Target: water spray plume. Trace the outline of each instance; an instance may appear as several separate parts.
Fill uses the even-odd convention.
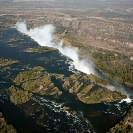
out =
[[[82,72],[88,74],[92,74],[90,73],[94,74],[94,70],[92,64],[92,62],[88,60],[88,61],[84,59],[80,59],[78,53],[78,49],[76,48],[72,48],[67,46],[63,46],[63,41],[59,42],[60,43],[54,42],[54,38],[55,28],[54,26],[50,24],[51,25],[47,25],[43,26],[28,30],[25,22],[17,22],[16,25],[17,30],[29,36],[33,39],[41,46],[45,46],[57,48],[62,54],[68,57],[73,60],[73,64],[76,69]]]
[[[55,33],[55,27],[52,25],[51,24],[35,28],[28,30],[27,27],[26,22],[17,22],[15,26],[16,26],[17,30],[27,35],[37,42],[40,46],[45,46],[57,48],[62,54],[73,60],[73,63],[72,63],[75,68],[76,69],[86,74],[93,74],[98,76],[94,70],[93,64],[91,60],[84,59],[80,59],[78,53],[78,48],[73,48],[69,46],[63,46],[63,40],[58,43],[54,41]],[[104,86],[108,89],[112,91],[116,91],[114,90],[121,92],[123,94],[127,95],[128,98],[133,97],[133,95],[129,92],[128,92],[121,86],[115,86],[107,85],[109,86]],[[129,102],[129,99],[128,100]]]

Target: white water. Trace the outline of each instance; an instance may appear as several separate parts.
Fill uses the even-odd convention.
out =
[[[90,60],[84,59],[80,59],[78,54],[78,50],[77,48],[73,48],[69,46],[63,46],[63,41],[57,42],[54,41],[54,39],[55,27],[52,25],[47,25],[35,28],[28,30],[25,22],[17,22],[15,26],[16,26],[17,30],[24,34],[28,35],[30,37],[34,40],[41,46],[45,46],[57,48],[61,53],[62,54],[66,56],[71,59],[72,59],[73,62],[69,62],[70,65],[69,70],[75,72],[73,73],[78,73],[79,70],[80,71],[86,74],[96,74],[93,68],[93,64]],[[115,91],[115,90],[122,93],[122,94],[127,95],[128,98],[133,97],[133,95],[125,90],[125,88],[118,86],[120,87],[114,86],[109,85],[104,87],[110,90]],[[76,71],[72,68],[75,67],[78,71]],[[128,100],[127,100],[128,102],[130,101]]]
[[[73,61],[72,65],[73,64],[75,68],[76,69],[84,73],[89,74],[93,73],[93,74],[95,73],[93,68],[93,64],[90,60],[84,59],[79,59],[78,50],[77,48],[67,47],[69,46],[63,46],[63,41],[61,41],[58,43],[54,41],[54,39],[55,27],[52,25],[47,25],[43,26],[28,30],[25,22],[17,22],[16,25],[17,30],[29,36],[33,39],[41,46],[45,46],[57,48],[62,54],[68,57],[73,60]]]

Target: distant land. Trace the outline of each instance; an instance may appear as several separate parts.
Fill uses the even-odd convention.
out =
[[[0,0],[0,122],[0,132],[9,132],[7,131],[22,133],[26,132],[31,133],[40,133],[44,132],[51,133],[59,133],[63,131],[65,133],[86,132],[107,133],[116,133],[120,132],[131,133],[133,132],[133,0],[48,0]],[[22,25],[28,27],[22,27],[20,31],[17,26]],[[43,34],[43,28],[45,29],[47,34]],[[45,47],[50,45],[51,48]],[[50,27],[45,26],[50,24]],[[90,71],[85,72],[86,69]]]

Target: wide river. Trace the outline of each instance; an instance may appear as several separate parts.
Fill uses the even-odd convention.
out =
[[[10,102],[8,88],[13,84],[13,80],[17,75],[18,73],[23,71],[28,70],[36,66],[41,66],[45,68],[48,73],[54,73],[63,74],[67,77],[74,73],[79,72],[71,66],[71,60],[68,58],[62,55],[59,51],[55,51],[46,53],[28,53],[24,52],[25,49],[34,47],[38,45],[35,41],[29,38],[28,36],[20,34],[16,29],[12,28],[8,28],[0,32],[0,58],[7,58],[14,59],[19,61],[19,63],[12,65],[7,71],[3,71],[0,66],[0,111],[2,111],[4,116],[9,123],[13,124],[13,125],[19,133],[45,133],[43,132],[57,133],[103,133],[109,130],[109,128],[113,126],[121,119],[123,115],[128,109],[130,104],[125,102],[104,103],[88,105],[81,102],[77,100],[74,96],[63,90],[62,86],[58,83],[56,79],[52,78],[52,80],[57,87],[64,93],[59,99],[55,99],[47,96],[48,97],[37,95],[33,96],[32,100],[20,106],[16,106]],[[71,107],[69,111],[62,110],[62,106],[66,106]],[[77,111],[77,115],[73,115],[73,111]],[[9,44],[12,44],[17,47],[10,47]]]

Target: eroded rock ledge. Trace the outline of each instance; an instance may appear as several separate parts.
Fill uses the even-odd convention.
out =
[[[18,74],[14,80],[14,82],[15,86],[11,86],[9,89],[11,93],[10,98],[11,102],[15,103],[16,104],[22,104],[28,101],[29,101],[32,96],[33,92],[35,94],[45,95],[48,96],[59,97],[62,93],[58,88],[54,86],[54,84],[51,80],[51,78],[47,72],[46,73],[45,69],[39,66],[38,67],[34,67],[32,70],[21,72]]]
[[[99,78],[94,75],[86,75],[74,74],[65,80],[65,81],[63,85],[63,88],[73,94],[77,96],[78,99],[84,103],[89,104],[99,103],[104,102],[112,102],[124,99],[126,96],[121,94],[120,92],[112,91],[111,91],[104,87],[103,86],[108,84],[107,82]]]
[[[0,133],[17,133],[16,129],[10,124],[7,124],[7,123],[4,117],[3,116],[3,115],[0,111]]]
[[[94,104],[104,102],[112,102],[121,100],[127,97],[119,92],[108,90],[105,86],[109,84],[104,80],[92,74],[88,75],[82,74],[72,74],[70,77],[66,78],[65,78],[63,74],[59,74],[53,73],[50,74],[45,71],[45,69],[39,66],[36,67],[35,67],[31,70],[26,71],[22,72],[19,73],[14,80],[14,86],[11,86],[9,89],[11,93],[10,98],[11,102],[15,103],[16,104],[22,104],[28,101],[29,101],[33,94],[37,94],[47,96],[51,96],[57,98],[59,98],[62,93],[54,84],[51,79],[51,78],[53,75],[56,79],[61,81],[60,84],[62,85],[62,89],[66,90],[67,91],[72,94],[76,95],[77,99],[81,101],[86,104]]]

